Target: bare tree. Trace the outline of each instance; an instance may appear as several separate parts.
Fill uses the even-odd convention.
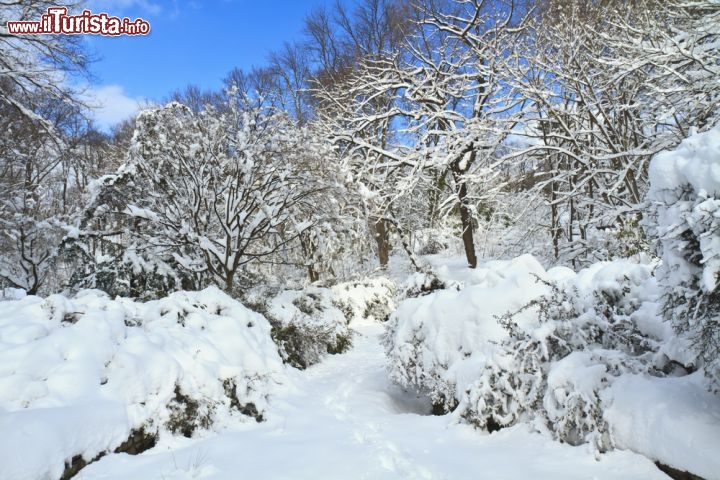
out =
[[[518,122],[518,105],[522,102],[507,86],[503,72],[510,56],[509,49],[515,34],[524,28],[528,16],[516,13],[512,2],[504,9],[485,2],[427,2],[415,13],[413,34],[392,52],[365,58],[356,72],[344,84],[322,90],[327,103],[335,109],[327,108],[328,116],[343,119],[332,128],[338,138],[347,144],[350,159],[354,156],[364,172],[363,181],[374,178],[370,186],[383,185],[384,194],[376,195],[384,212],[391,212],[401,195],[409,195],[421,183],[429,186],[429,219],[436,217],[441,206],[458,212],[468,265],[473,269],[477,263],[473,235],[475,209],[481,198],[472,199],[469,185],[480,182],[486,187],[496,175],[494,165],[499,150]],[[443,198],[449,186],[452,199]]]
[[[199,87],[195,85],[188,85],[183,90],[179,90],[171,94],[164,103],[177,102],[187,106],[193,113],[199,113],[208,108],[222,109],[224,98],[222,93],[209,90],[203,90]]]
[[[10,0],[1,0],[0,8],[0,81],[0,103],[12,106],[22,115],[40,122],[52,133],[51,125],[44,124],[42,116],[35,112],[35,99],[53,99],[74,103],[78,101],[61,77],[60,72],[68,74],[85,74],[89,60],[80,37],[71,35],[19,36],[9,34],[5,26],[8,20],[25,21],[39,21],[48,8],[57,4],[46,0],[29,0],[21,2]],[[63,4],[71,10],[78,8],[78,3]]]

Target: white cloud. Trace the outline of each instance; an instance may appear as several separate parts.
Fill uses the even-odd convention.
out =
[[[134,115],[139,111],[141,104],[146,103],[145,99],[139,97],[135,98],[126,95],[122,86],[116,85],[104,85],[88,88],[83,95],[90,108],[90,114],[99,128],[107,130],[114,125],[123,120]]]

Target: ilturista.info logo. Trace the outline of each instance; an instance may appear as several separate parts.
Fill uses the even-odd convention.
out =
[[[37,35],[60,34],[70,35],[81,34],[89,34],[109,36],[132,35],[147,35],[150,31],[150,23],[140,18],[133,20],[111,16],[105,13],[94,14],[89,10],[84,10],[78,15],[69,15],[66,7],[50,7],[39,21],[7,21],[7,30],[9,34],[20,35]]]

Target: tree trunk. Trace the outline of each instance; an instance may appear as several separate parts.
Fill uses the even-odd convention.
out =
[[[233,286],[234,274],[234,272],[232,271],[227,270],[225,274],[225,291],[227,294],[231,294]]]
[[[429,198],[428,223],[430,228],[434,228],[438,219],[439,207],[441,195],[445,187],[445,178],[448,172],[444,170],[433,174],[433,180],[430,187]]]
[[[311,283],[317,282],[319,279],[319,272],[317,271],[312,263],[310,263],[318,247],[311,237],[301,234],[299,237],[301,248],[304,256],[307,260],[306,268],[307,270],[309,279]]]
[[[465,182],[461,182],[459,188],[458,194],[460,202],[460,215],[462,227],[463,229],[462,236],[466,257],[470,268],[476,268],[477,264],[477,259],[474,248],[473,229],[471,213],[465,202],[467,194],[467,186]]]
[[[378,251],[378,256],[381,268],[386,268],[389,261],[389,253],[388,236],[386,220],[384,219],[379,219],[375,224],[375,234]]]
[[[318,281],[319,279],[319,274],[312,265],[307,265],[307,270],[310,282],[313,283]]]
[[[555,182],[551,182],[550,186],[551,188],[550,198],[551,202],[551,234],[554,256],[555,260],[559,259],[559,251],[560,229],[559,222],[558,207],[556,203],[556,190]]]
[[[451,166],[454,183],[457,190],[459,205],[459,210],[462,228],[462,236],[465,253],[469,268],[476,268],[477,264],[477,259],[474,246],[472,216],[470,210],[467,205],[467,193],[468,195],[467,181],[463,176],[475,162],[477,153],[472,144],[468,148]],[[463,158],[466,153],[470,155],[463,163]]]

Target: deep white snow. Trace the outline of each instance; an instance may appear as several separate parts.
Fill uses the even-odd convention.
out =
[[[504,479],[656,479],[667,478],[648,460],[636,454],[617,451],[597,458],[590,448],[562,445],[521,426],[490,435],[482,434],[468,426],[455,424],[447,417],[428,416],[427,403],[391,384],[387,379],[384,356],[379,340],[383,325],[366,323],[353,325],[357,332],[353,349],[347,354],[329,357],[322,363],[302,372],[296,371],[271,401],[273,408],[266,423],[230,425],[222,432],[197,439],[166,437],[154,449],[139,456],[111,455],[88,467],[81,474],[82,480],[158,479],[280,479],[284,480],[417,479],[475,480],[479,478]]]
[[[680,470],[691,471],[707,479],[720,479],[718,453],[720,449],[720,403],[717,397],[704,389],[701,372],[683,377],[658,379],[639,376],[622,376],[606,393],[612,399],[610,407],[606,409],[605,416],[612,425],[617,447],[630,449],[652,458],[658,458]]]

